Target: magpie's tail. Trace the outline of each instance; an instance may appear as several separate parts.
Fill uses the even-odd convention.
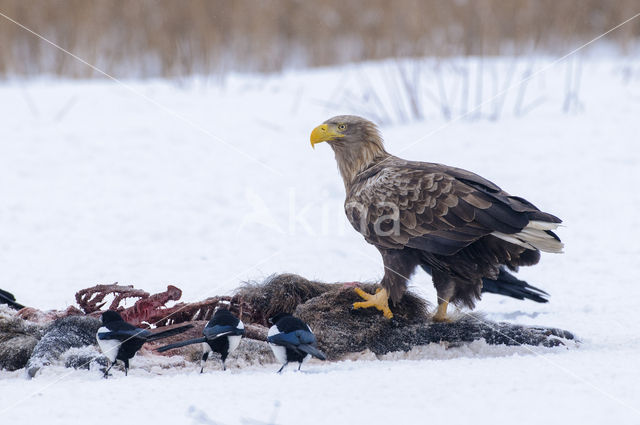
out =
[[[182,341],[175,343],[166,345],[158,348],[156,351],[160,352],[164,352],[173,349],[183,347],[189,345],[206,342],[207,338],[206,337],[203,337],[199,338],[191,339],[183,341]]]
[[[301,344],[295,347],[297,348],[297,349],[313,356],[321,360],[326,360],[326,357],[320,350],[313,346],[308,344]]]
[[[522,300],[525,299],[529,299],[540,303],[544,303],[548,302],[548,293],[527,283],[526,281],[520,280],[510,273],[505,268],[501,268],[498,276],[496,280],[483,278],[483,283],[482,292],[494,293],[511,297]]]
[[[193,325],[190,324],[182,326],[163,331],[155,333],[148,337],[147,340],[148,342],[157,340],[177,335],[184,332],[189,329],[193,327]]]
[[[16,302],[15,299],[14,295],[8,292],[1,289],[0,290],[0,304],[6,304],[8,305],[12,308],[18,310],[19,310],[25,307],[24,306]]]

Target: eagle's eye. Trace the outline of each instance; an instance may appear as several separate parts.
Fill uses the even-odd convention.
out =
[[[339,130],[344,131],[346,128],[346,124],[339,124],[338,127]]]

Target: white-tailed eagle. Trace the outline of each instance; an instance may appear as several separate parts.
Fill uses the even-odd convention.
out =
[[[402,298],[409,278],[417,267],[421,266],[432,274],[438,298],[438,309],[433,320],[445,321],[448,303],[473,307],[481,294],[483,280],[497,280],[504,274],[515,282],[520,282],[508,273],[504,267],[517,272],[518,267],[539,263],[540,251],[562,253],[563,245],[554,231],[562,221],[553,215],[541,211],[525,199],[508,194],[493,183],[469,171],[440,164],[404,160],[387,153],[376,124],[360,117],[346,115],[333,117],[315,128],[310,135],[311,145],[326,141],[332,148],[346,189],[345,212],[352,226],[381,252],[385,269],[380,291],[373,295],[355,289],[367,301],[355,303],[354,308],[376,307],[388,318],[392,317],[388,302],[389,297],[394,304]]]

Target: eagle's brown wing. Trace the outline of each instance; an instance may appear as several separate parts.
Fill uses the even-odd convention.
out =
[[[352,185],[345,203],[346,214],[353,227],[364,235],[367,241],[381,248],[395,248],[410,247],[441,255],[451,255],[486,235],[496,232],[508,235],[518,233],[532,220],[560,222],[556,217],[542,212],[524,199],[511,196],[492,183],[470,172],[442,165],[398,160],[377,170],[373,169]]]

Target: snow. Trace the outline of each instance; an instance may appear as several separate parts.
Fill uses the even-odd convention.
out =
[[[511,90],[499,99],[503,106],[495,120],[490,120],[495,102],[483,105],[480,119],[444,120],[437,103],[426,103],[424,121],[404,123],[395,112],[382,129],[389,151],[403,157],[453,165],[474,171],[565,220],[559,232],[567,248],[564,255],[544,255],[539,266],[523,269],[518,275],[551,293],[551,302],[543,305],[486,295],[478,307],[488,319],[568,329],[580,337],[582,345],[554,349],[490,347],[482,342],[451,350],[435,345],[379,358],[367,353],[339,363],[307,363],[300,374],[291,370],[276,376],[277,365],[247,365],[224,372],[212,368],[201,374],[176,360],[163,367],[152,357],[136,356],[127,378],[118,370],[110,380],[101,380],[99,371],[72,371],[56,366],[44,369],[34,380],[24,380],[24,371],[0,373],[0,415],[4,422],[64,424],[88,421],[95,424],[144,422],[210,424],[270,423],[285,424],[424,422],[472,423],[640,423],[640,320],[635,316],[640,292],[636,274],[640,261],[639,231],[640,179],[640,64],[629,59],[589,59],[582,62],[578,107],[563,113],[567,76],[564,62],[551,67],[528,82],[528,91]],[[272,76],[232,75],[221,85],[200,77],[180,81],[125,82],[152,102],[111,81],[15,80],[0,83],[0,197],[0,287],[14,292],[19,302],[41,308],[61,308],[73,303],[75,291],[99,283],[121,282],[154,292],[173,284],[183,289],[183,299],[191,301],[231,291],[244,279],[260,279],[274,272],[293,272],[326,281],[378,280],[382,274],[381,258],[343,220],[344,190],[328,145],[309,146],[309,131],[332,115],[373,111],[358,91],[358,76],[365,72],[383,86],[379,97],[389,99],[388,62],[292,73]],[[467,104],[449,102],[454,118],[507,86],[510,61],[498,59],[484,67],[496,71],[480,95],[473,89]],[[426,274],[417,273],[411,288],[433,301],[436,295]],[[449,75],[444,82],[449,99],[461,99],[459,81]],[[516,114],[519,92],[530,109]],[[541,57],[536,70],[551,62]]]

